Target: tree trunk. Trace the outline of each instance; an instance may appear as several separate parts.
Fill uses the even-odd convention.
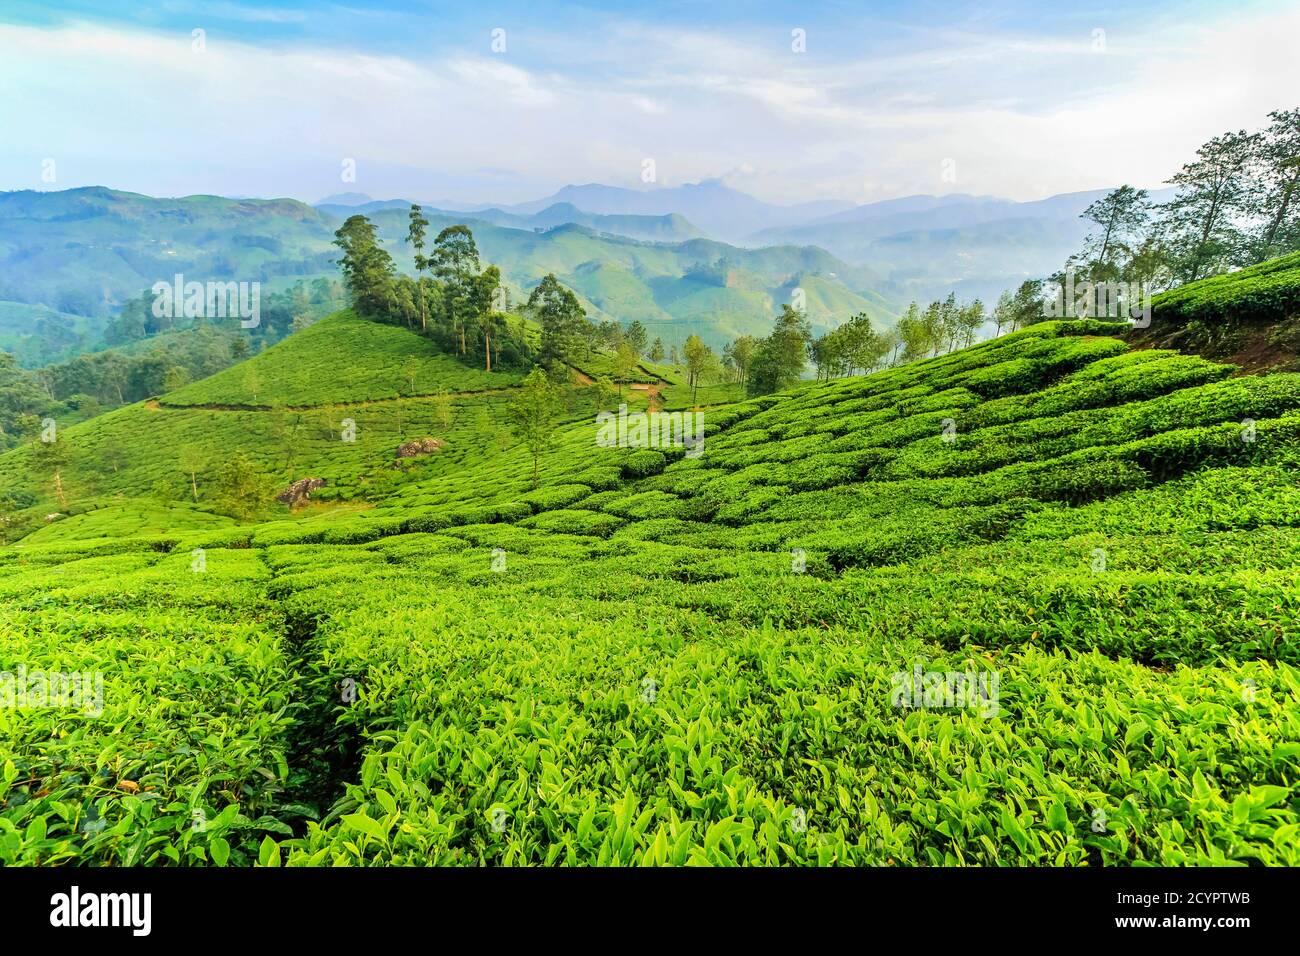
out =
[[[1191,281],[1195,281],[1199,276],[1204,251],[1213,227],[1218,217],[1219,207],[1223,185],[1222,181],[1215,186],[1211,205],[1201,232],[1201,239],[1192,266]]]
[[[1113,212],[1111,219],[1108,222],[1105,234],[1103,240],[1103,244],[1100,253],[1100,262],[1104,265],[1106,261],[1106,254],[1108,250],[1111,236],[1118,211]]]
[[[1282,201],[1279,205],[1277,212],[1269,225],[1261,252],[1260,261],[1268,257],[1268,250],[1272,247],[1273,241],[1288,209],[1292,193],[1300,182],[1300,170],[1284,188]]]

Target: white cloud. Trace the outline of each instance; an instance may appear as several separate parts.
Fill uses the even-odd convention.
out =
[[[722,176],[766,199],[791,202],[828,196],[859,201],[915,192],[963,191],[1026,198],[1123,182],[1158,186],[1210,136],[1231,128],[1262,126],[1268,109],[1294,106],[1300,66],[1290,47],[1300,30],[1300,10],[1136,35],[1108,31],[1106,54],[1091,53],[1088,31],[1066,38],[931,32],[921,46],[847,60],[820,55],[815,32],[805,55],[747,37],[625,26],[608,31],[586,61],[576,38],[556,39],[550,66],[540,67],[518,55],[463,54],[426,60],[287,45],[272,49],[230,41],[209,30],[205,53],[193,52],[190,36],[73,23],[53,30],[0,24],[1,188],[39,187],[40,159],[54,156],[69,186],[95,181],[142,191],[283,194],[312,198],[344,188],[337,178],[342,157],[358,159],[357,189],[375,194],[511,201],[539,196],[567,182],[601,181],[636,186],[644,156],[655,158],[660,184]],[[940,180],[940,161],[956,159],[957,183]]]
[[[528,106],[537,106],[553,103],[556,98],[552,91],[543,87],[537,78],[525,70],[496,59],[478,58],[453,59],[449,64],[449,72],[469,87],[491,97],[505,97],[517,104]]]

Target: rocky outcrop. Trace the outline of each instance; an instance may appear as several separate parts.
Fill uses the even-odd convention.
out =
[[[326,483],[324,479],[312,477],[297,480],[276,496],[276,500],[291,506],[295,506],[305,500],[309,500],[311,491],[323,487]]]
[[[401,443],[398,447],[396,453],[398,458],[410,458],[438,452],[447,444],[443,439],[429,437]]]

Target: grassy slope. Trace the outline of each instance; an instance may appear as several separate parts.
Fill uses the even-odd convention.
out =
[[[35,465],[31,446],[22,446],[0,457],[0,490],[19,489],[35,494],[39,503],[26,511],[39,518],[50,512],[74,513],[117,506],[123,497],[154,496],[160,482],[171,499],[190,500],[194,491],[180,464],[186,451],[196,451],[202,466],[197,477],[200,509],[212,506],[211,474],[232,454],[243,453],[280,486],[306,476],[325,478],[328,486],[312,496],[320,500],[361,499],[376,495],[376,485],[415,480],[422,473],[451,474],[480,459],[484,449],[515,445],[506,432],[505,406],[522,377],[516,372],[486,373],[435,351],[427,340],[407,330],[362,320],[346,312],[331,316],[243,363],[165,396],[160,403],[142,402],[60,428],[70,459],[59,474],[68,503],[56,499],[51,471]],[[449,443],[436,457],[408,463],[409,474],[393,470],[396,449],[403,441],[435,435]],[[450,392],[451,425],[444,425],[435,392]],[[565,416],[586,418],[591,399],[583,396]],[[412,394],[403,367],[410,357],[419,363]],[[628,390],[626,401],[633,407],[645,407],[644,397]],[[354,440],[343,441],[344,419],[354,422]]]
[[[64,711],[0,728],[15,762],[1,789],[44,795],[0,807],[0,861],[377,862],[1024,863],[1298,863],[1295,795],[1300,765],[1300,485],[1296,478],[1300,375],[1228,378],[1231,368],[1163,351],[1128,352],[1102,323],[1049,323],[926,362],[712,410],[702,457],[597,448],[590,418],[565,425],[543,462],[541,491],[529,490],[529,463],[468,407],[462,460],[438,457],[366,512],[230,529],[177,529],[160,551],[139,542],[96,543],[81,557],[64,541],[0,551],[0,593],[12,643],[32,665],[104,668],[113,727]],[[928,670],[994,670],[1000,677],[1000,714],[892,706],[890,676],[919,662]],[[223,771],[219,784],[172,740],[186,726]],[[255,705],[223,716],[232,681]],[[161,659],[146,676],[123,652],[128,636],[135,653]],[[108,825],[91,840],[75,836],[87,813]],[[191,547],[207,547],[207,576],[189,571]],[[187,812],[196,804],[217,825],[196,833]],[[183,700],[162,731],[156,699]],[[124,778],[165,799],[143,801],[122,791]],[[280,634],[302,638],[293,667]],[[347,678],[360,689],[355,704],[339,701]]]
[[[162,401],[168,406],[189,406],[210,404],[316,406],[431,394],[443,389],[456,393],[485,391],[513,386],[523,378],[516,373],[490,373],[467,366],[452,357],[434,351],[427,340],[403,328],[377,324],[345,311],[326,318],[248,361],[167,395]],[[413,386],[403,366],[413,357],[418,364]]]
[[[130,539],[155,539],[179,532],[201,531],[233,526],[235,521],[227,517],[210,513],[184,503],[163,504],[135,499],[120,500],[108,499],[97,503],[97,507],[48,524],[24,538],[21,545],[26,548],[41,548],[51,545],[74,542],[99,544]]]
[[[57,311],[43,306],[18,302],[0,301],[0,349],[14,353],[23,367],[36,368],[80,351],[81,339],[97,337],[103,321]],[[42,348],[41,342],[33,333],[37,324],[44,321],[67,332],[58,337],[58,346],[51,348]]]

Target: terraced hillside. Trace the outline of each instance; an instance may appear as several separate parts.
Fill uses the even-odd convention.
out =
[[[459,394],[499,389],[517,384],[523,375],[507,372],[492,373],[469,367],[448,355],[430,350],[427,341],[400,327],[374,323],[347,311],[330,316],[298,333],[292,343],[283,342],[267,350],[254,361],[236,366],[168,394],[162,403],[178,408],[209,405],[313,407],[428,395],[444,390]]]
[[[479,458],[478,445],[496,445],[504,429],[504,404],[523,376],[512,372],[484,372],[431,349],[427,340],[405,329],[373,323],[346,312],[333,315],[250,360],[150,402],[137,403],[60,429],[59,479],[63,500],[54,495],[53,466],[39,459],[42,448],[31,443],[0,459],[0,489],[13,489],[36,503],[25,510],[28,518],[54,512],[70,514],[77,525],[83,512],[106,510],[125,515],[128,528],[140,498],[156,498],[161,485],[165,499],[208,499],[213,474],[228,457],[242,452],[281,487],[308,474],[327,481],[315,498],[366,498],[371,482],[390,480],[396,447],[403,441],[434,434],[448,443],[436,467],[444,470]],[[67,537],[65,530],[51,524],[37,535]],[[102,514],[95,520],[107,529],[112,523]],[[344,441],[345,422],[350,422],[351,441]],[[428,467],[433,463],[421,460],[411,467]],[[186,467],[196,467],[193,485]]]
[[[102,707],[0,712],[0,863],[371,864],[1300,864],[1300,374],[1232,377],[1233,367],[1158,349],[1129,351],[1116,324],[1049,322],[940,358],[707,410],[704,451],[599,448],[592,419],[575,410],[544,459],[537,491],[520,448],[469,427],[461,459],[441,458],[365,508],[208,526],[187,508],[165,534],[141,518],[134,538],[42,532],[0,551],[0,660],[7,669],[103,672]],[[283,447],[249,409],[242,446]],[[945,674],[969,675],[980,694],[964,700],[942,694]],[[355,453],[336,444],[312,451],[314,465]],[[205,411],[134,409],[120,416],[197,416]],[[464,397],[471,422],[494,397]]]

